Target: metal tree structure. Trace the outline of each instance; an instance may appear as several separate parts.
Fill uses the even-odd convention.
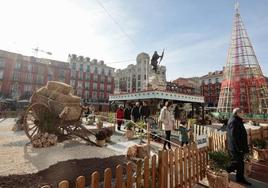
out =
[[[239,7],[237,3],[236,5],[233,26],[231,40],[228,53],[226,65],[224,69],[223,78],[217,110],[219,112],[228,114],[232,112],[233,108],[239,107],[242,108],[245,114],[252,118],[257,117],[261,114],[267,114],[268,110],[268,95],[267,84],[256,56],[252,45],[249,38],[246,30],[243,23],[239,11]],[[264,115],[260,116],[264,117]]]

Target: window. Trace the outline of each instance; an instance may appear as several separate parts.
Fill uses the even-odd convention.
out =
[[[39,84],[43,84],[43,80],[44,80],[42,75],[37,75],[37,83]]]
[[[80,98],[82,95],[82,90],[80,89],[78,91],[77,89],[77,94]]]
[[[100,94],[100,99],[104,99],[104,93],[102,91]]]
[[[138,83],[138,87],[141,87],[141,82],[139,81]]]
[[[71,86],[74,87],[75,87],[75,80],[71,80],[70,83]]]
[[[93,86],[93,90],[97,90],[97,83],[94,83]]]
[[[27,65],[27,69],[30,73],[32,70],[32,65],[30,64]]]
[[[26,82],[27,82],[31,83],[33,79],[33,75],[30,73],[29,72],[26,76]]]
[[[88,89],[89,89],[90,85],[89,82],[85,82],[85,88]]]
[[[48,81],[51,81],[52,79],[52,75],[48,75],[47,77]]]
[[[86,73],[86,80],[90,80],[90,73]]]
[[[100,84],[100,90],[103,91],[104,91],[104,84]]]
[[[108,77],[108,83],[111,83],[111,79],[112,81],[111,77]]]
[[[109,76],[111,76],[111,70],[109,70],[108,73]]]
[[[80,71],[84,72],[83,71],[83,64],[80,64]]]
[[[83,73],[84,72],[80,71],[78,76],[80,80],[83,80]]]
[[[16,63],[15,65],[15,69],[20,69],[21,67],[21,63]]]
[[[83,82],[82,81],[78,81],[78,88],[82,88]]]
[[[60,69],[59,72],[59,76],[62,77],[60,78],[65,77],[65,70]]]
[[[53,75],[53,70],[50,68],[48,68],[48,75]]]
[[[89,91],[85,91],[85,98],[88,99],[90,98],[89,93]]]
[[[98,74],[98,69],[99,68],[95,67],[94,72],[96,74]]]
[[[15,71],[14,73],[13,71],[13,81],[18,81],[19,79],[19,72]]]
[[[75,70],[71,70],[71,78],[76,78],[76,71]]]
[[[98,75],[94,75],[94,81],[97,82],[98,80]]]
[[[105,73],[104,69],[102,68],[101,74],[104,75]]]
[[[216,83],[219,83],[219,78],[216,78]]]
[[[90,65],[87,65],[87,67],[86,71],[89,72],[90,72]]]
[[[110,93],[111,89],[111,85],[108,85],[107,87],[107,91],[109,91]]]
[[[105,76],[103,74],[101,77],[101,81],[100,79],[101,83],[104,83],[105,79]]]
[[[76,69],[76,64],[74,63],[72,63],[72,69],[76,70],[74,69]]]
[[[93,96],[92,97],[93,99],[97,99],[97,92],[93,92],[92,94]]]
[[[146,80],[146,75],[144,75],[144,80]]]
[[[38,72],[37,70],[37,72],[40,74],[44,74],[44,67],[39,67],[41,66],[37,67]]]
[[[141,75],[138,75],[138,80],[141,80]]]
[[[24,92],[31,92],[32,90],[32,85],[27,84],[25,85],[24,86]]]
[[[211,79],[210,80],[209,78],[208,83],[211,84]]]
[[[18,84],[16,83],[11,86],[11,91],[14,92],[18,91]]]
[[[0,79],[3,79],[3,75],[4,71],[2,70],[0,70]]]
[[[0,68],[6,67],[5,66],[5,62],[3,58],[0,58]]]

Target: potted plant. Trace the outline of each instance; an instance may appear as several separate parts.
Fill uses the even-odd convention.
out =
[[[130,121],[126,123],[125,127],[127,130],[125,134],[125,135],[128,139],[129,140],[133,138],[134,134],[134,130],[133,129],[135,125],[132,121]]]
[[[113,134],[114,133],[112,129],[108,127],[106,127],[103,129],[106,135],[106,139],[104,139],[108,142],[112,141],[111,140],[111,137]]]
[[[100,119],[99,118],[96,124],[97,128],[98,129],[102,129],[103,125],[103,121]]]
[[[104,130],[100,130],[95,134],[96,140],[96,144],[100,146],[104,146],[106,137],[106,134]]]
[[[251,155],[247,155],[245,156],[244,167],[244,173],[247,177],[248,176],[251,174],[252,166],[252,156]]]
[[[226,169],[229,164],[229,159],[230,161],[228,154],[222,151],[212,151],[214,152],[209,152],[209,165],[207,169],[207,178],[209,183],[209,187],[214,188],[222,187],[223,188],[227,188],[229,185],[228,174],[226,171]]]
[[[253,149],[253,158],[257,160],[261,160],[266,161],[268,160],[268,149],[267,149],[265,140],[259,139],[255,139],[252,141]]]

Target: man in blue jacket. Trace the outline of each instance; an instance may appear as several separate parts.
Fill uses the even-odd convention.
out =
[[[236,107],[233,111],[233,115],[232,116],[229,120],[227,126],[227,133],[228,149],[231,156],[231,163],[227,170],[229,173],[235,170],[237,170],[236,174],[236,178],[237,182],[247,185],[251,185],[251,183],[246,180],[244,176],[244,155],[249,152],[247,138],[247,133],[243,123],[243,121],[241,117],[243,113],[241,109]]]

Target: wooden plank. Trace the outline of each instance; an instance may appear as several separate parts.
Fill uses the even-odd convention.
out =
[[[127,188],[132,188],[133,180],[132,182],[133,178],[133,175],[132,166],[131,162],[128,162],[127,165]]]
[[[179,176],[180,182],[179,183],[179,187],[183,187],[183,162],[182,158],[183,156],[182,147],[180,147],[179,150],[179,171],[180,169],[179,174],[180,178]]]
[[[43,186],[40,188],[51,188],[51,186],[47,185]]]
[[[99,184],[100,176],[98,171],[97,171],[93,173],[92,172],[91,179],[91,188],[99,188]]]
[[[76,180],[76,188],[85,188],[85,177],[83,176],[79,176]]]
[[[192,159],[193,169],[192,167],[193,171],[193,184],[195,185],[197,183],[196,170],[196,146],[194,147],[192,147]]]
[[[184,146],[183,149],[183,154],[184,164],[184,168],[183,172],[184,180],[183,187],[187,188],[188,179],[187,178],[187,146]]]
[[[159,150],[158,155],[158,171],[159,169],[158,178],[158,187],[160,188],[164,188],[164,179],[163,164],[163,150]]]
[[[188,168],[188,177],[189,181],[188,179],[189,185],[189,187],[192,187],[192,179],[191,175],[192,171],[191,173],[192,165],[192,153],[191,148],[192,150],[192,145],[189,145],[188,148],[188,160],[187,164]]]
[[[137,188],[141,188],[141,181],[142,177],[141,173],[142,167],[142,162],[140,159],[137,163],[137,173],[136,182],[136,186]]]
[[[150,175],[149,164],[149,157],[146,156],[144,159],[144,172],[143,176],[144,182],[144,188],[149,188],[149,179]]]
[[[122,182],[123,167],[121,165],[117,165],[116,170],[115,186],[115,188],[122,188],[122,186],[123,180]]]
[[[152,182],[151,186],[152,188],[156,188],[156,172],[157,174],[156,169],[157,171],[156,164],[156,155],[153,155],[152,158],[152,172],[151,170],[152,178]]]
[[[169,150],[169,178],[170,182],[169,180],[170,184],[169,182],[169,187],[173,188],[173,183],[174,179],[173,175],[174,163],[174,159],[173,158],[174,154],[172,150]]]
[[[178,167],[179,169],[178,156],[178,149],[177,147],[174,151],[175,166],[175,175],[174,173],[175,179],[175,187],[178,187],[179,183],[179,179],[178,181],[179,176],[179,172],[178,169],[179,171]]]
[[[195,148],[195,168],[194,172],[195,170],[196,183],[199,183],[199,177],[198,170],[199,166],[198,159],[198,150],[199,149]]]
[[[105,169],[104,176],[104,188],[111,188],[112,174],[112,170],[110,168],[106,168],[108,169]]]
[[[163,176],[164,174],[164,186],[165,188],[168,187],[168,152],[166,149],[163,153],[163,163],[164,171],[163,169],[164,173]]]
[[[61,181],[58,185],[58,188],[69,188],[69,182],[67,180],[63,180],[65,181]]]

